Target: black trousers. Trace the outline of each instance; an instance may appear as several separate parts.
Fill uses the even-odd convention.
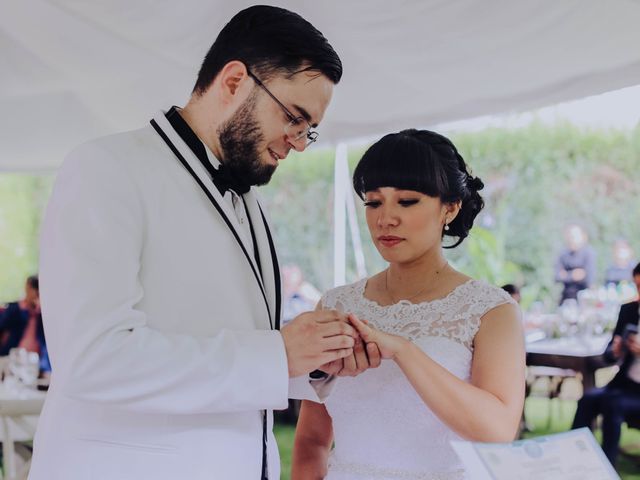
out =
[[[598,415],[602,414],[602,447],[605,454],[614,467],[617,458],[622,424],[628,416],[640,416],[640,392],[635,388],[624,388],[624,385],[620,386],[607,385],[603,388],[598,388],[587,391],[579,401],[572,428],[590,427]]]

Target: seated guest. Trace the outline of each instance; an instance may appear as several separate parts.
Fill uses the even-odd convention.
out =
[[[554,268],[555,272],[555,281],[563,284],[563,288],[559,304],[561,305],[566,299],[577,299],[578,292],[587,289],[593,284],[596,272],[596,259],[595,252],[588,243],[588,236],[585,230],[582,226],[575,224],[569,224],[564,231],[564,236],[566,247],[558,257]]]
[[[635,301],[621,306],[617,324],[612,339],[607,348],[605,355],[612,361],[621,361],[621,366],[619,371],[612,381],[603,388],[597,388],[585,393],[579,402],[572,428],[590,426],[598,415],[602,413],[602,447],[609,460],[615,465],[620,437],[621,425],[628,416],[640,416],[640,337],[636,334],[639,320],[639,302]],[[640,263],[632,270],[633,280],[640,294]]]
[[[40,357],[40,370],[48,373],[51,369],[48,358],[40,309],[39,288],[39,281],[37,276],[30,276],[27,280],[25,286],[25,296],[22,300],[8,304],[0,316],[0,356],[8,355],[11,348],[24,348],[28,351],[38,353]]]
[[[320,299],[321,294],[315,287],[305,280],[304,275],[300,267],[294,264],[289,264],[282,267],[283,289],[283,323],[287,323],[300,314],[307,311],[313,310]]]
[[[627,241],[623,239],[619,239],[614,242],[613,249],[612,262],[606,270],[605,275],[605,285],[612,283],[616,285],[623,281],[629,281],[633,267],[636,263],[633,251],[631,247]]]
[[[516,285],[512,284],[506,284],[501,287],[504,291],[505,291],[519,304],[521,300],[521,296],[519,288]]]

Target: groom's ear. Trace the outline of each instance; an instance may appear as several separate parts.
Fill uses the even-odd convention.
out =
[[[248,74],[246,66],[240,61],[234,60],[226,64],[222,69],[215,80],[218,81],[219,94],[224,104],[241,104],[249,94],[254,86],[252,81]]]

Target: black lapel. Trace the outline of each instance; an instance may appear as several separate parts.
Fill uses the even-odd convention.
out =
[[[256,235],[254,230],[253,223],[250,213],[245,200],[243,196],[239,196],[242,200],[249,224],[252,241],[256,263],[264,285],[264,278],[262,270],[259,250]]]
[[[280,330],[281,306],[281,280],[279,266],[275,247],[269,227],[261,207],[258,202],[258,207],[260,211],[267,235],[271,254],[274,273],[276,302],[275,317],[276,329]]]
[[[195,180],[225,222],[231,232],[242,250],[251,268],[262,294],[269,317],[269,322],[271,329],[274,329],[274,325],[266,294],[261,279],[260,275],[254,266],[250,256],[238,234],[231,224],[228,218],[220,206],[183,156],[155,121],[151,119],[150,123],[174,154],[180,162]],[[279,327],[279,316],[276,316],[276,323]],[[272,241],[269,233],[270,249]],[[275,302],[278,304],[279,296]],[[279,308],[275,309],[279,312]]]

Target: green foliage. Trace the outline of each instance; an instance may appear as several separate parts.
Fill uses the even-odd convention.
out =
[[[517,265],[506,258],[505,239],[496,235],[487,229],[480,227],[476,227],[470,236],[465,240],[466,244],[465,254],[461,256],[459,261],[454,265],[461,271],[474,278],[481,278],[495,285],[502,285],[508,283],[513,283],[519,276],[519,269]]]
[[[553,282],[553,263],[562,245],[562,229],[567,223],[577,221],[586,228],[598,255],[598,270],[601,278],[611,259],[611,246],[616,238],[623,237],[630,241],[636,252],[640,253],[640,224],[636,219],[640,194],[640,127],[630,132],[582,130],[568,124],[551,127],[534,124],[528,127],[516,130],[489,130],[482,132],[457,135],[454,140],[469,163],[485,181],[487,187],[484,194],[488,206],[478,220],[481,225],[486,225],[493,231],[505,229],[505,249],[509,260],[518,265],[522,272],[525,284],[535,286],[541,297],[551,303],[556,301],[558,288]]]
[[[0,176],[0,240],[0,269],[2,273],[0,277],[0,302],[12,301],[21,298],[24,292],[24,284],[27,277],[38,272],[38,238],[41,219],[44,207],[50,193],[53,179],[52,175],[29,175],[5,174]]]
[[[299,265],[316,286],[330,286],[333,278],[332,241],[333,198],[333,168],[330,153],[325,151],[291,155],[279,168],[271,183],[261,191],[268,205],[268,212],[274,223],[274,235],[280,258],[281,266],[291,263]]]
[[[640,223],[637,219],[640,196],[640,127],[630,131],[596,131],[580,129],[569,124],[550,126],[535,124],[515,130],[496,129],[452,135],[453,140],[476,175],[482,178],[486,186],[482,193],[487,204],[469,238],[459,247],[446,253],[453,265],[470,275],[496,284],[513,283],[524,285],[523,293],[524,301],[543,300],[552,305],[556,304],[559,288],[553,281],[553,263],[562,245],[562,229],[568,222],[577,221],[586,227],[598,256],[598,266],[601,277],[611,258],[611,246],[617,237],[627,238],[640,255]],[[292,154],[279,168],[272,182],[261,190],[273,222],[282,264],[298,263],[307,275],[307,279],[321,290],[331,288],[333,280],[333,150],[313,150],[300,154]],[[0,177],[0,266],[2,270],[0,300],[11,300],[21,295],[24,278],[37,270],[37,237],[43,206],[51,190],[52,176],[37,176],[6,174]],[[368,274],[381,270],[385,265],[369,238],[360,199],[354,196]],[[356,280],[355,261],[350,254],[347,265],[347,282]],[[360,148],[349,151],[349,165],[352,171],[364,150]]]
[[[577,221],[587,229],[596,252],[600,279],[611,259],[611,246],[616,238],[625,237],[640,254],[640,223],[637,219],[640,179],[640,127],[630,131],[584,130],[568,124],[552,126],[535,124],[515,130],[495,129],[451,135],[472,170],[486,182],[482,193],[486,203],[469,238],[459,247],[446,253],[450,261],[468,274],[497,284],[514,283],[525,286],[522,293],[526,301],[541,299],[551,306],[557,302],[559,287],[553,282],[553,263],[562,246],[562,230],[567,223]],[[276,237],[285,261],[301,264],[310,281],[321,289],[330,288],[332,279],[333,151],[327,150],[295,155],[283,162],[270,185],[262,189],[276,227]],[[355,198],[367,267],[370,274],[385,266],[371,243],[363,217],[360,199]],[[348,156],[351,170],[364,150],[355,148]],[[347,281],[353,281],[356,277],[353,258],[348,258]]]

